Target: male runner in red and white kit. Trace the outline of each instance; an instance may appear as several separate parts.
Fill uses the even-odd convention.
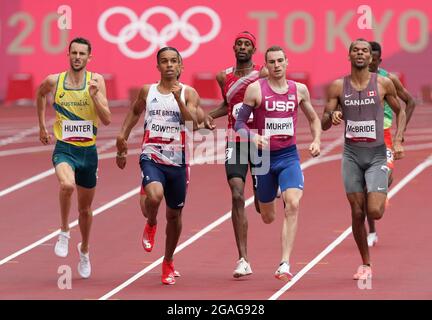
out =
[[[236,65],[220,72],[216,78],[221,89],[224,100],[218,108],[208,113],[205,122],[206,128],[213,130],[215,128],[214,119],[228,115],[228,127],[225,166],[228,183],[231,191],[232,207],[232,215],[231,215],[239,258],[232,276],[236,278],[252,274],[252,270],[249,261],[247,253],[247,241],[248,221],[245,212],[245,198],[244,194],[245,182],[250,162],[248,155],[248,145],[247,141],[241,141],[239,137],[235,135],[234,128],[239,108],[243,102],[244,94],[248,85],[263,76],[267,76],[267,70],[256,64],[252,61],[252,57],[256,50],[256,39],[251,33],[244,31],[236,35],[233,48],[236,59]],[[255,199],[255,206],[259,213],[259,209],[256,196]],[[256,189],[256,184],[253,180],[254,194]],[[252,121],[249,120],[247,125],[252,126]],[[251,179],[255,180],[253,174]]]
[[[248,86],[245,94],[244,101],[239,113],[235,127],[242,135],[247,135],[256,145],[264,156],[265,152],[270,158],[262,157],[263,165],[266,160],[269,170],[265,173],[257,175],[257,194],[262,219],[264,223],[268,224],[274,221],[276,213],[275,200],[279,185],[281,190],[285,206],[281,240],[282,250],[281,261],[274,277],[287,282],[292,278],[289,261],[293,247],[296,233],[299,208],[299,203],[303,193],[304,179],[296,146],[296,128],[298,109],[302,110],[309,122],[313,140],[309,148],[310,154],[314,157],[320,154],[320,145],[321,127],[319,119],[311,103],[308,89],[304,84],[286,79],[287,58],[282,48],[278,46],[271,46],[265,53],[266,66],[269,72],[268,79],[261,79]],[[254,122],[257,133],[250,130],[246,123],[252,111],[254,115]]]
[[[140,91],[137,99],[132,105],[125,119],[117,139],[117,165],[122,169],[126,166],[127,140],[132,129],[138,121],[141,114],[145,111],[144,133],[140,163],[143,177],[142,181],[145,191],[145,210],[144,214],[147,219],[147,223],[144,229],[143,245],[146,251],[152,251],[154,244],[154,239],[156,230],[158,209],[163,198],[166,202],[166,215],[167,219],[165,256],[162,264],[162,284],[175,284],[175,271],[173,263],[173,255],[181,233],[181,213],[185,203],[187,183],[187,170],[185,152],[185,121],[192,121],[196,126],[199,97],[195,89],[177,82],[182,66],[181,57],[177,49],[170,47],[164,47],[157,52],[157,67],[161,74],[160,83],[144,85]]]

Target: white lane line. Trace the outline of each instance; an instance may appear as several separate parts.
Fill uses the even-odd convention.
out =
[[[163,256],[158,259],[145,268],[140,271],[136,274],[103,296],[98,299],[100,300],[106,300],[108,299],[122,290],[162,263],[163,259]],[[216,227],[224,222],[231,217],[231,211],[227,212],[224,215],[202,229],[190,238],[178,246],[174,253],[175,254],[185,248]],[[322,150],[320,157],[316,158],[311,158],[304,162],[301,166],[303,171],[304,170],[309,167],[327,161],[323,161],[324,155],[328,153],[343,142],[343,137],[336,140],[329,144],[326,148]],[[252,196],[245,201],[245,208],[254,203],[254,197]]]
[[[45,171],[32,177],[25,180],[12,186],[0,191],[0,197],[2,197],[6,195],[24,187],[30,184],[45,178],[55,173],[55,169],[51,167],[51,169]]]
[[[3,139],[0,140],[0,147],[3,146],[13,143],[22,139],[25,137],[36,133],[39,132],[39,126],[34,126],[34,127],[24,130],[10,137]],[[51,119],[47,121],[47,125],[51,125],[54,123],[55,119]]]
[[[17,257],[29,251],[38,246],[51,239],[60,233],[60,229],[59,229],[39,240],[14,253],[8,256],[0,261],[0,266]],[[98,208],[93,211],[93,215],[95,216],[105,211],[139,193],[141,187],[137,187],[115,199],[102,206]],[[104,159],[111,158],[116,156],[116,152],[111,153],[107,153],[100,156],[99,159]],[[128,154],[139,154],[141,151],[141,149],[136,149],[132,150],[129,150]],[[69,227],[72,228],[78,225],[78,220],[75,220],[69,224]],[[199,159],[196,160],[199,161]]]
[[[335,240],[329,245],[316,257],[310,262],[294,276],[290,282],[289,282],[278,291],[269,298],[269,300],[276,300],[284,293],[288,290],[296,283],[311,269],[351,234],[352,230],[350,226]],[[413,179],[425,169],[432,165],[432,155],[431,155],[414,169],[406,176],[393,188],[389,191],[388,196],[389,199],[394,196]]]
[[[56,169],[52,168],[50,169],[45,171],[25,180],[5,189],[0,191],[0,197],[2,197],[8,194],[20,189],[33,183],[43,179],[54,174],[55,174],[55,170]],[[98,159],[102,160],[116,157],[116,152],[111,152],[113,153],[108,153],[100,155]],[[130,154],[136,154],[140,153],[140,149],[135,149],[130,151]]]
[[[231,210],[221,217],[205,227],[177,247],[174,253],[175,254],[179,252],[215,228],[227,220],[231,217]],[[108,299],[134,282],[153,269],[162,263],[164,257],[163,256],[158,259],[142,270],[114,289],[103,296],[98,299],[100,300],[106,300]],[[252,197],[245,201],[245,208],[254,202],[254,198]]]
[[[223,164],[222,160],[223,160],[225,156],[224,145],[225,147],[225,142],[216,145],[217,149],[215,150],[210,147],[214,146],[212,143],[208,144],[207,154],[210,153],[210,155],[206,157],[194,157],[189,164],[193,165],[211,163],[219,163],[218,161]],[[8,194],[18,190],[22,188],[45,178],[51,175],[55,174],[55,168],[50,169],[45,171],[38,174],[0,191],[0,198]],[[107,150],[114,146],[116,142],[115,140],[110,140],[99,148],[98,151],[102,152]],[[98,155],[100,160],[116,157],[116,152],[112,152]],[[130,155],[139,153],[139,149],[134,149],[128,152]],[[310,147],[308,145],[299,145],[299,150]],[[327,145],[332,147],[332,144]],[[131,134],[131,138],[134,136]]]
[[[14,253],[8,256],[0,261],[0,266],[31,250],[47,241],[48,241],[56,236],[60,233],[60,229],[59,229],[39,240]],[[93,211],[93,216],[96,216],[101,213],[130,198],[140,192],[140,186],[134,189],[111,201]],[[68,227],[72,228],[78,225],[78,219],[70,223]]]
[[[0,191],[0,198],[10,193],[20,189],[33,183],[43,179],[51,175],[55,174],[55,168],[50,169],[29,178],[18,183],[12,186]],[[112,147],[116,142],[116,140],[110,140],[99,148],[99,152],[105,151]],[[114,152],[106,156],[103,154],[98,155],[99,159],[105,159],[115,157],[116,153]],[[135,131],[131,133],[131,138],[139,133]]]
[[[24,154],[29,153],[34,153],[46,151],[50,151],[52,150],[52,146],[36,146],[34,147],[29,147],[12,149],[0,151],[0,157],[16,155]]]

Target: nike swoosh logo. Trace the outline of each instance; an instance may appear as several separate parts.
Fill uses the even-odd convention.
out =
[[[385,188],[378,187],[377,189],[380,191],[385,190]]]
[[[351,96],[353,94],[347,95],[345,93],[345,98],[347,98]]]
[[[269,99],[273,97],[273,95],[269,96],[265,96],[265,99]]]

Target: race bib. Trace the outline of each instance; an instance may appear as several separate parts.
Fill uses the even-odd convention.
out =
[[[235,120],[237,120],[240,109],[243,104],[242,102],[240,103],[238,103],[233,106],[232,114]],[[249,117],[248,121],[246,122],[250,123],[253,122],[253,112],[252,112]]]
[[[348,120],[346,128],[346,138],[355,141],[365,141],[370,142],[376,140],[376,120],[364,121],[354,121]]]
[[[287,118],[266,118],[265,121],[265,128],[264,132],[265,136],[284,135],[293,136],[294,134],[294,125],[292,116]]]
[[[62,120],[62,139],[65,141],[72,141],[85,142],[93,140],[93,121],[89,120]]]
[[[175,140],[180,141],[180,134],[181,130],[180,125],[179,123],[171,122],[166,122],[164,121],[152,120],[149,128],[150,134],[149,133],[150,138],[161,138],[169,140]]]

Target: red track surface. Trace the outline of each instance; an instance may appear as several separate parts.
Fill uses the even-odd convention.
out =
[[[432,299],[430,228],[432,222],[427,197],[432,186],[432,166],[418,175],[393,197],[383,219],[378,224],[379,243],[371,252],[374,268],[372,290],[361,290],[351,278],[361,260],[352,236],[348,237],[278,299]],[[162,256],[164,245],[164,206],[160,211],[156,247],[152,253],[145,253],[139,243],[144,221],[139,210],[138,199],[136,195],[104,211],[94,218],[91,239],[92,278],[81,281],[76,270],[78,259],[76,245],[80,240],[79,228],[73,227],[69,257],[62,259],[55,256],[53,250],[56,237],[0,265],[0,299],[99,299]],[[247,278],[236,280],[231,277],[237,257],[231,219],[227,220],[176,254],[175,265],[182,274],[175,286],[163,286],[160,282],[160,264],[110,298],[117,299],[268,299],[285,285],[272,277],[280,258],[280,239],[282,207],[276,221],[271,225],[264,225],[252,205],[246,208],[249,220],[249,256],[254,274]],[[349,206],[344,194],[339,160],[317,164],[305,169],[305,192],[301,203],[299,227],[291,263],[296,274],[350,226]],[[56,230],[59,226],[58,184],[54,174],[0,197],[0,261]],[[191,182],[183,218],[182,243],[230,210],[231,203],[223,165],[199,165],[192,167]],[[2,157],[1,151],[40,146],[37,132],[0,147],[0,163],[1,169],[0,192],[26,179],[51,168],[51,149]],[[140,185],[140,174],[136,155],[131,155],[126,169],[122,171],[116,167],[114,158],[100,160],[98,189],[93,206],[94,210]],[[394,186],[432,153],[431,106],[418,106],[406,135],[406,146],[428,144],[417,150],[407,151],[405,159],[396,163]],[[35,110],[0,108],[0,141],[37,125]],[[99,147],[115,138],[126,109],[114,109],[114,121],[110,127],[101,128],[99,135]],[[60,290],[57,285],[59,275],[56,270],[62,265],[71,266],[73,275],[72,290]],[[301,118],[298,145],[310,142],[305,120]],[[336,128],[323,134],[323,149],[338,136]],[[78,217],[74,198],[70,222]],[[334,155],[341,152],[340,144],[327,155]],[[302,163],[309,159],[304,149],[301,153]],[[249,180],[245,198],[252,196]],[[138,148],[139,137],[131,147]],[[112,147],[103,153],[114,152]],[[223,119],[217,123],[223,127]]]

